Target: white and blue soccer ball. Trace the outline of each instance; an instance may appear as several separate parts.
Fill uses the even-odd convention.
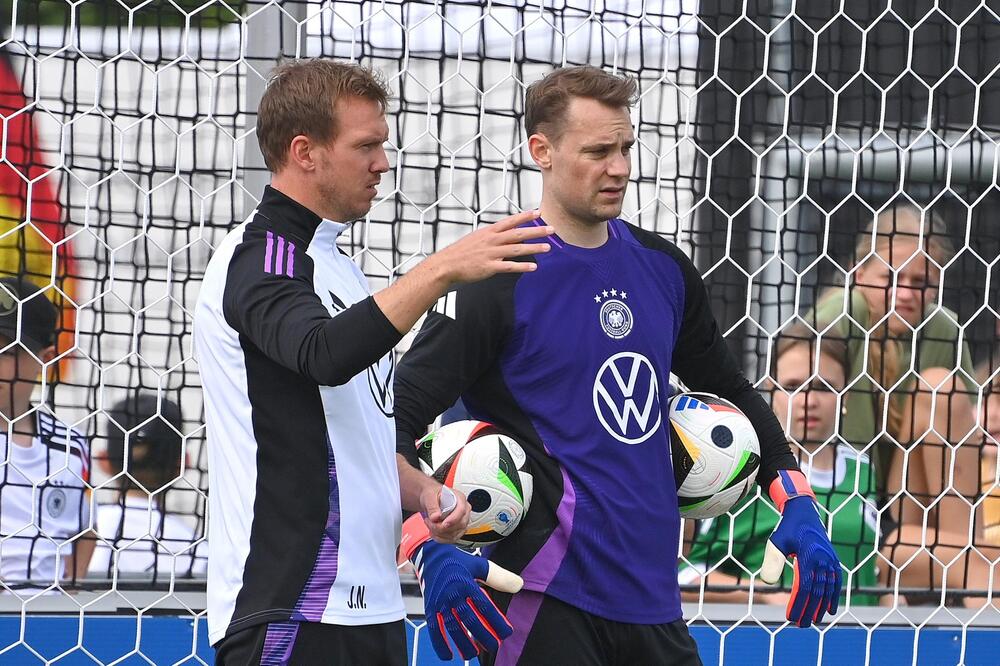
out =
[[[669,426],[671,454],[681,517],[695,519],[713,518],[725,513],[753,491],[760,463],[760,445],[755,429],[747,417],[731,402],[709,393],[679,393],[671,398],[669,405]]]
[[[533,488],[533,479],[527,468],[527,457],[522,447],[514,440],[489,423],[472,420],[463,420],[446,425],[431,432],[417,442],[417,452],[422,470],[446,486],[461,491],[469,501],[471,513],[468,529],[458,543],[463,546],[474,547],[494,543],[511,534],[524,517],[530,505]]]

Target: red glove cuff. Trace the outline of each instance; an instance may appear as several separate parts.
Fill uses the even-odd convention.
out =
[[[408,560],[412,561],[412,557],[416,550],[427,541],[432,538],[423,517],[420,513],[415,513],[403,523],[401,540],[399,548],[399,557],[398,561],[400,564]]]
[[[808,496],[815,500],[815,494],[803,473],[798,470],[779,470],[778,475],[771,483],[769,489],[769,496],[779,511],[782,512],[787,501],[796,497]]]

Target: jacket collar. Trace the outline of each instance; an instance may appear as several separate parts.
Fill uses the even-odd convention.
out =
[[[256,211],[267,220],[272,228],[279,233],[295,236],[307,244],[311,242],[317,229],[323,221],[321,217],[302,204],[267,184]]]

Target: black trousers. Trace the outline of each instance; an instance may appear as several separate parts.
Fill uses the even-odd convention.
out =
[[[683,620],[655,625],[621,623],[591,614],[544,594],[523,590],[515,596],[493,593],[494,600],[514,626],[514,634],[503,641],[497,654],[480,654],[481,666],[702,666],[696,644]]]
[[[232,634],[216,644],[216,666],[405,666],[407,662],[406,632],[403,620],[396,622],[372,625],[348,626],[306,622],[290,622],[263,624]]]

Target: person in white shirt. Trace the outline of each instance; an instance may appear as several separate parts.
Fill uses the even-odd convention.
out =
[[[86,554],[82,552],[80,535],[90,524],[89,499],[86,491],[89,472],[89,448],[85,438],[61,422],[42,404],[34,405],[31,400],[42,374],[54,360],[58,312],[41,287],[23,277],[0,278],[0,460],[0,590],[32,597],[41,590],[57,591],[65,580],[85,571]]]
[[[173,482],[180,477],[184,453],[181,412],[176,403],[149,393],[136,393],[119,402],[109,410],[104,455],[95,456],[102,471],[112,478],[117,490],[117,500],[96,506],[95,528],[97,539],[89,568],[90,575],[112,577],[113,573],[148,575],[156,582],[168,582],[175,578],[188,578],[204,575],[207,568],[206,543],[198,538],[194,525],[165,509],[165,498]]]

